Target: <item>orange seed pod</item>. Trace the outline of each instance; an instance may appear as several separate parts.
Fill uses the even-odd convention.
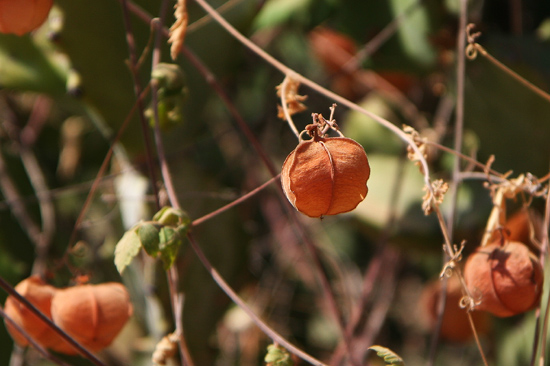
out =
[[[5,302],[5,313],[17,324],[25,330],[27,334],[40,344],[45,345],[53,337],[58,336],[53,330],[24,305],[10,295]],[[20,282],[15,288],[16,291],[30,302],[45,315],[51,318],[50,307],[51,301],[56,291],[54,287],[46,284],[39,276],[32,276]],[[7,322],[5,322],[6,328],[15,342],[21,346],[25,346],[29,343],[23,335]]]
[[[479,248],[470,255],[465,265],[464,274],[467,285],[476,303],[476,309],[486,311],[500,317],[504,317],[516,315],[532,309],[536,306],[540,298],[543,285],[543,270],[539,261],[522,242],[508,241],[502,247],[498,241]]]
[[[0,0],[0,33],[12,33],[20,36],[37,28],[45,21],[53,4],[53,0]]]
[[[466,311],[459,306],[460,301],[463,296],[460,282],[457,276],[454,275],[448,279],[446,292],[447,296],[445,304],[445,309],[440,330],[440,336],[444,339],[453,342],[466,342],[473,339],[473,334]],[[421,309],[426,319],[426,324],[429,328],[433,328],[437,322],[438,312],[438,304],[441,293],[441,279],[431,282],[424,288],[420,301]],[[484,334],[488,332],[490,327],[489,318],[489,314],[485,312],[472,312],[472,319],[476,327],[477,334]]]
[[[286,196],[290,202],[297,210],[310,217],[321,217],[327,215],[335,215],[353,210],[367,195],[368,189],[366,184],[370,174],[370,168],[366,154],[362,146],[352,139],[341,137],[315,137],[314,139],[300,142],[296,148],[289,154],[284,163],[281,176],[282,186]]]
[[[81,285],[59,290],[52,301],[51,311],[54,322],[77,341],[92,352],[96,352],[108,346],[122,329],[133,312],[133,308],[126,289],[121,283],[105,283],[96,285]],[[57,351],[67,353],[62,350],[53,349]]]

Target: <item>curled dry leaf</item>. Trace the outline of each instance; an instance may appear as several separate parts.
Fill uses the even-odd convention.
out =
[[[38,28],[46,19],[53,4],[53,0],[0,0],[0,32],[14,34],[21,36]]]
[[[474,253],[470,255],[465,265],[464,274],[467,285],[476,303],[475,309],[489,312],[500,317],[506,317],[516,315],[532,309],[537,306],[541,295],[543,284],[543,270],[539,261],[522,242],[509,241],[502,245],[497,241],[483,247],[479,247]]]
[[[174,15],[176,19],[175,23],[171,26],[170,30],[170,34],[168,42],[171,44],[170,54],[172,59],[176,60],[178,55],[182,50],[187,29],[188,21],[188,15],[186,5],[186,0],[178,0],[175,6],[175,10]]]
[[[91,351],[96,352],[108,346],[123,328],[133,311],[128,292],[121,283],[105,283],[96,285],[80,285],[58,290],[52,301],[51,308],[52,319],[57,325],[85,347]]]
[[[512,214],[507,220],[505,224],[505,228],[508,241],[518,241],[526,244],[533,253],[538,254],[540,253],[540,244],[542,240],[544,223],[543,218],[537,211],[524,208]]]
[[[283,83],[277,86],[277,96],[282,97],[284,91],[284,98],[280,98],[285,101],[287,106],[288,112],[291,116],[295,114],[303,111],[308,108],[302,103],[307,99],[307,96],[299,95],[298,91],[300,84],[299,82],[294,80],[287,76],[283,82]],[[285,119],[285,115],[282,107],[278,105],[278,118]]]
[[[426,193],[423,197],[422,208],[425,214],[428,215],[432,212],[435,205],[439,205],[443,202],[444,196],[448,190],[449,187],[448,184],[441,179],[432,182],[430,190],[426,185],[423,189]]]
[[[162,338],[160,342],[156,345],[155,350],[152,355],[152,361],[154,365],[166,365],[169,359],[173,358],[176,354],[178,349],[178,342],[179,338],[177,334],[173,333]]]
[[[370,175],[370,168],[366,154],[362,146],[352,139],[342,137],[326,138],[318,137],[311,140],[300,142],[294,151],[290,153],[284,162],[281,177],[283,189],[286,196],[294,207],[299,211],[310,217],[321,217],[327,215],[335,215],[353,210],[367,196],[368,190],[366,183]]]
[[[416,131],[413,127],[406,125],[403,126],[403,131],[410,136],[411,143],[416,145],[419,151],[423,155],[420,157],[418,153],[413,149],[411,145],[407,145],[407,150],[408,154],[407,155],[408,159],[414,162],[419,168],[423,173],[422,166],[420,162],[421,158],[426,159],[427,157],[427,150],[426,139],[421,137],[418,131]]]

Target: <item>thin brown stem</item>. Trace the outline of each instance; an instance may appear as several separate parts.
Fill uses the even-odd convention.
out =
[[[482,163],[471,157],[453,149],[432,141],[425,141],[426,144],[433,146],[442,151],[444,151],[454,155],[459,158],[481,169],[485,170],[496,177],[503,177],[504,175],[495,170],[491,168],[487,169],[487,165]],[[459,172],[458,175],[460,177],[464,175],[469,173],[467,172]],[[484,173],[485,178],[488,176]]]
[[[459,28],[457,36],[457,68],[456,77],[457,81],[456,100],[456,107],[454,131],[454,151],[460,154],[462,150],[464,114],[464,91],[465,69],[465,56],[463,51],[466,45],[467,4],[467,0],[460,0],[460,13]],[[461,161],[460,156],[455,155],[453,164],[452,179],[450,186],[449,198],[451,203],[447,215],[448,221],[446,242],[452,242],[455,218],[459,184],[460,166]],[[440,330],[443,320],[445,309],[447,293],[447,279],[446,276],[440,289],[440,294],[438,298],[436,327],[433,332],[430,347],[430,351],[427,366],[434,365],[436,357],[439,340]],[[443,265],[445,268],[453,251],[448,248],[443,254]],[[437,209],[438,219],[443,220],[438,209]],[[478,342],[481,354],[483,352]]]
[[[146,154],[147,165],[152,188],[154,196],[156,199],[156,205],[157,209],[160,209],[158,190],[156,184],[157,180],[152,157],[153,157],[149,134],[149,126],[145,118],[144,111],[144,105],[142,99],[138,97],[142,94],[142,90],[141,83],[139,79],[138,70],[136,69],[137,61],[137,55],[132,27],[128,10],[128,0],[121,0],[124,24],[126,32],[126,37],[130,62],[128,63],[133,80],[135,93],[137,98],[136,102],[138,110],[138,115],[142,132]]]
[[[251,319],[265,334],[275,342],[282,346],[290,352],[312,365],[319,366],[328,366],[303,351],[288,341],[278,333],[275,331],[258,316],[254,312],[246,302],[238,296],[235,292],[211,264],[198,244],[191,232],[188,232],[187,236],[190,243],[197,256],[213,279],[218,285]]]
[[[188,48],[184,47],[183,52],[188,59],[201,73],[209,83],[220,96],[232,115],[235,119],[239,127],[253,146],[273,176],[277,176],[278,173],[262,147],[238,112],[221,86],[219,85],[214,76]],[[299,223],[296,212],[291,208],[288,210],[289,205],[287,201],[286,207],[292,219],[291,221],[297,225],[299,232],[309,251],[314,258],[314,263],[318,270],[321,286],[329,302],[330,307],[338,320],[337,323],[342,329],[342,334],[345,334],[341,316],[339,311],[330,285],[323,270],[314,245],[310,240],[304,229]],[[132,3],[128,4],[134,12],[144,20],[152,19],[141,9]],[[284,195],[279,185],[280,196]],[[168,34],[167,29],[164,33]],[[349,342],[345,344],[349,346]]]
[[[28,147],[21,146],[21,159],[37,197],[39,206],[42,225],[41,231],[36,244],[36,259],[33,265],[32,274],[44,274],[46,269],[47,254],[55,231],[55,211],[52,199],[49,193],[49,189],[47,185],[46,180],[35,155]]]
[[[539,365],[544,365],[545,361],[547,335],[550,318],[550,295],[545,306],[544,317],[542,325],[540,325],[540,316],[537,320],[537,328],[541,328],[540,332],[536,332],[535,335],[533,355],[531,365],[535,364],[535,359],[538,347],[540,347]],[[549,240],[550,210],[550,192],[546,198],[545,212],[542,236],[542,241],[540,259],[542,268],[545,268],[545,262],[548,254]],[[540,305],[538,311],[542,309]],[[540,343],[538,340],[540,333]]]
[[[481,356],[484,365],[487,366],[489,365],[485,355],[482,348],[476,328],[472,317],[470,312],[468,310],[467,312],[468,320],[472,331],[474,336],[475,341]]]
[[[188,34],[197,30],[208,24],[213,20],[208,14],[188,25],[187,30]],[[240,4],[243,0],[228,0],[216,9],[220,14],[224,14],[236,6]]]
[[[411,3],[403,12],[399,14],[379,32],[374,37],[368,41],[358,53],[343,66],[343,69],[348,72],[359,68],[359,65],[366,59],[372,55],[395,34],[399,27],[403,22],[419,5],[421,0]]]
[[[87,212],[88,207],[90,207],[91,202],[106,172],[115,149],[122,135],[130,123],[132,118],[138,107],[137,101],[132,107],[113,140],[112,139],[111,144],[91,186],[88,194],[80,212],[73,227],[73,230],[69,239],[69,243],[67,251],[65,252],[65,256],[67,256],[70,249],[76,241],[77,234]],[[138,100],[142,100],[148,93],[150,89],[150,85],[149,84],[138,98]]]
[[[192,222],[192,226],[197,226],[214,217],[234,207],[255,195],[270,185],[280,177],[280,173],[278,175],[272,178],[258,187],[228,204],[208,214],[196,219]]]
[[[329,90],[309,79],[299,74],[279,61],[259,47],[239,32],[219,14],[204,0],[195,0],[201,7],[229,33],[236,39],[285,75],[307,86],[321,94],[332,99],[336,102],[371,118],[394,133],[411,147],[419,157],[423,169],[426,186],[432,191],[430,181],[428,164],[416,144],[410,139],[409,135],[389,121],[373,113]]]
[[[167,270],[167,275],[174,319],[178,341],[181,362],[182,366],[193,366],[193,362],[188,349],[185,339],[185,334],[183,326],[183,294],[179,292],[179,274],[176,266],[172,266]],[[154,139],[163,182],[167,192],[169,200],[173,208],[180,208],[170,171],[168,165],[164,149],[160,128],[158,106],[158,86],[156,80],[152,80],[152,98],[154,121]],[[157,29],[153,51],[152,64],[152,70],[154,70],[160,62],[161,58],[162,24],[166,13],[168,1],[164,0],[161,5],[160,16],[160,21],[154,23]]]
[[[204,1],[200,0],[196,0],[207,12],[233,36],[272,65],[291,78],[309,86],[311,88],[342,104],[369,116],[394,132],[411,146],[420,156],[422,155],[417,147],[407,134],[390,122],[378,116],[367,111],[356,104],[328,90],[300,75],[277,60],[262,50],[248,39],[241,34],[226,21],[211,7]],[[308,249],[318,270],[319,276],[323,290],[327,295],[327,299],[329,305],[337,319],[337,323],[341,329],[346,342],[347,347],[351,347],[346,335],[342,317],[335,300],[334,295],[322,267],[316,248],[305,233],[304,228],[299,226],[302,238]],[[420,160],[425,174],[425,180],[430,190],[432,190],[429,178],[427,162],[422,156]],[[272,175],[276,175],[269,158],[261,156],[272,173]],[[263,151],[262,147],[257,147],[254,142],[256,138],[249,139],[259,152]],[[297,222],[296,213],[290,209],[290,213],[294,219],[292,221]],[[188,49],[185,47],[183,51],[186,56],[192,55]],[[245,123],[244,126],[239,125],[245,133],[249,130]],[[145,16],[144,11],[139,11],[140,16]],[[201,65],[201,71],[206,69]],[[216,91],[222,91],[219,87]],[[208,74],[209,78],[213,75]]]
[[[38,246],[40,242],[41,231],[37,224],[33,221],[22,200],[16,185],[11,178],[8,171],[2,154],[0,152],[0,189],[7,200],[7,202],[11,209],[11,211],[19,223],[22,228],[34,244]]]
[[[47,351],[47,350],[35,341],[32,337],[28,335],[26,331],[15,322],[5,313],[4,309],[0,305],[0,317],[4,318],[5,322],[18,331],[26,340],[34,348],[45,358],[60,366],[70,366],[70,365]]]
[[[484,47],[479,44],[475,42],[476,35],[471,39],[470,43],[466,50],[466,55],[470,60],[474,60],[479,53],[498,68],[510,76],[525,87],[527,88],[547,101],[550,102],[550,94],[549,94],[538,87],[521,76],[504,64],[491,55]],[[470,23],[469,27],[470,31],[474,26]]]

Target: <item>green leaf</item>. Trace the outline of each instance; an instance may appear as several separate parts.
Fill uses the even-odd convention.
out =
[[[119,241],[116,246],[114,256],[114,262],[117,269],[120,274],[122,274],[124,270],[131,262],[134,257],[138,254],[141,247],[141,243],[140,238],[136,231],[136,228],[132,228],[131,230],[127,231]]]
[[[267,353],[264,360],[268,365],[273,366],[292,366],[293,362],[287,350],[281,347],[274,344],[272,344],[267,347]]]
[[[159,236],[159,229],[154,224],[150,223],[141,223],[137,229],[137,233],[139,236],[141,244],[149,256],[156,257],[160,250],[159,245],[160,241]]]
[[[369,347],[369,349],[374,350],[380,358],[383,358],[387,365],[405,366],[404,362],[400,356],[399,356],[391,350],[387,348],[380,346],[377,345]]]
[[[185,80],[183,72],[180,67],[176,64],[164,63],[159,63],[152,72],[151,77],[156,80],[157,80],[158,84],[159,92],[162,92],[163,96],[180,95],[183,91],[185,84]]]
[[[160,256],[164,264],[165,270],[169,269],[173,264],[177,256],[178,249],[182,245],[183,241],[178,230],[170,227],[162,227],[159,233],[160,243],[159,247],[160,251]]]
[[[305,13],[311,4],[311,0],[268,0],[262,8],[262,9],[254,21],[254,28],[259,29],[276,26],[288,21],[293,17],[301,15]]]
[[[153,221],[156,221],[165,226],[173,226],[188,225],[191,221],[189,217],[186,212],[180,209],[176,209],[168,206],[166,206],[159,210],[153,217]]]

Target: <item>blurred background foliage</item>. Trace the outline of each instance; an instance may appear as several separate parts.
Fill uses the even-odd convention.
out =
[[[38,31],[26,36],[0,35],[0,275],[14,285],[29,275],[37,260],[45,266],[48,279],[58,286],[68,286],[77,274],[88,274],[92,282],[123,281],[131,292],[136,314],[115,344],[100,355],[109,365],[149,365],[151,353],[160,337],[174,329],[163,266],[145,257],[136,259],[121,279],[113,265],[113,247],[129,226],[155,212],[142,128],[135,113],[115,152],[115,157],[87,211],[75,243],[68,243],[78,214],[112,140],[136,103],[121,3],[114,0],[77,1],[57,0],[48,20]],[[286,65],[398,125],[409,124],[431,139],[452,147],[456,80],[456,46],[459,0],[389,0],[385,1],[335,0],[211,1],[236,28]],[[392,348],[410,365],[421,364],[428,356],[431,332],[423,314],[422,288],[441,271],[443,241],[436,218],[423,216],[421,206],[423,180],[416,167],[407,160],[403,141],[366,117],[339,107],[335,116],[345,135],[359,141],[367,151],[372,169],[367,199],[352,213],[318,220],[300,218],[311,240],[321,249],[323,262],[346,318],[354,317],[355,308],[363,311],[353,335],[359,358],[365,357],[366,348],[376,343]],[[315,273],[278,190],[273,185],[242,204],[192,229],[214,266],[273,328],[318,358],[342,357],[341,335],[317,285]],[[186,76],[177,122],[162,130],[168,162],[182,207],[195,219],[221,207],[272,177],[214,89],[182,54],[177,61]],[[550,157],[550,105],[481,57],[467,62],[464,153],[485,162],[494,154],[494,169],[545,176]],[[297,142],[285,122],[277,118],[276,87],[284,77],[230,37],[193,2],[188,2],[190,25],[185,44],[215,76],[275,166],[279,167]],[[196,365],[260,365],[269,341],[218,288],[187,246],[176,260],[185,296],[184,323],[187,341]],[[488,0],[470,3],[468,18],[484,34],[478,41],[498,59],[543,90],[550,90],[550,1]],[[481,340],[490,357],[500,365],[527,364],[531,355],[532,323],[530,315],[494,320]],[[467,240],[466,251],[472,251],[479,239],[492,204],[481,181],[466,181],[460,188],[454,234],[455,242]],[[442,339],[438,347],[437,365],[480,364],[479,354],[471,340],[455,343]],[[151,57],[147,49],[152,27],[140,18],[129,15],[137,51],[145,54],[137,76],[143,88],[151,78]],[[309,123],[312,111],[328,115],[331,101],[302,87],[308,111],[294,117],[299,130]],[[435,149],[428,155],[434,176],[449,179],[453,157]],[[48,235],[46,249],[38,249],[30,226],[16,213],[21,204],[34,228]],[[0,326],[0,365],[9,365],[13,342]],[[161,0],[135,0],[151,16],[159,16]],[[25,365],[49,365],[32,351],[27,350]],[[353,55],[362,55],[359,68],[343,71]],[[89,364],[76,356],[68,361],[76,366]],[[163,46],[162,62],[169,62],[168,46]],[[153,158],[157,181],[160,177],[157,160]],[[166,26],[173,22],[172,14],[166,14]]]

